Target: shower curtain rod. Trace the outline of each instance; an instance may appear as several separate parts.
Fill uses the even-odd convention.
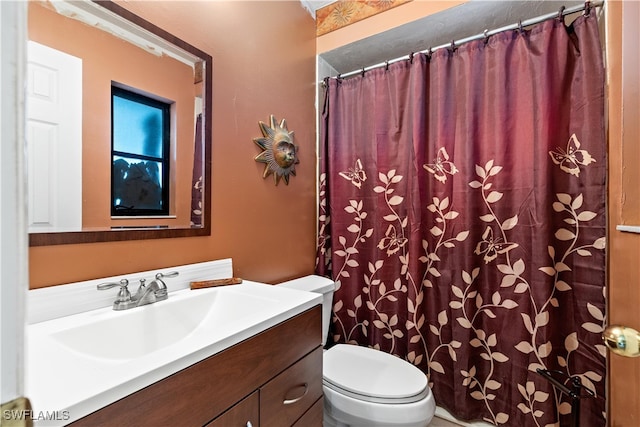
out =
[[[563,16],[583,11],[588,8],[593,8],[600,7],[604,4],[604,0],[600,1],[587,1],[583,4],[567,8],[562,7],[558,12],[551,13],[532,18],[513,24],[492,30],[486,30],[482,33],[458,40],[453,40],[449,43],[427,49],[380,63],[345,73],[340,73],[338,76],[330,78],[343,78],[352,76],[358,74],[362,74],[367,71],[378,68],[385,67],[392,63],[404,60],[411,59],[412,55],[416,53],[424,53],[433,52],[439,49],[459,46],[466,43],[477,40],[486,38],[490,36],[504,31],[517,29],[528,26],[537,24],[556,17]]]

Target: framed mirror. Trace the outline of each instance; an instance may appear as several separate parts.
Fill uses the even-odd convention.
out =
[[[29,192],[29,246],[35,246],[210,235],[211,129],[212,57],[206,53],[111,1],[95,0],[29,1],[26,130]],[[136,113],[126,105],[137,103],[144,106],[143,113]]]

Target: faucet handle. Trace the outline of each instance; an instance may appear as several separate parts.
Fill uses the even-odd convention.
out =
[[[127,288],[128,284],[129,283],[127,279],[122,279],[118,282],[110,282],[104,283],[97,285],[97,289],[100,290],[104,290],[119,286],[122,288]]]
[[[127,302],[131,300],[131,295],[127,287],[130,282],[126,279],[122,279],[118,282],[110,282],[104,283],[97,285],[97,290],[104,290],[112,288],[120,285],[120,289],[118,293],[116,303],[123,302]]]
[[[179,272],[177,271],[172,271],[174,272],[164,273],[157,273],[155,276],[156,279],[169,278],[177,277],[179,274]]]

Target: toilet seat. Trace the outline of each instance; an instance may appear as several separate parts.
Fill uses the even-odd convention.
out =
[[[368,402],[379,403],[398,404],[418,402],[428,396],[430,392],[425,374],[412,364],[393,355],[370,348],[344,344],[339,344],[324,352],[323,360],[323,385],[337,392],[352,398]]]

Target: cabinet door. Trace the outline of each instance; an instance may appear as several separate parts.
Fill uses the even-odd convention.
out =
[[[323,408],[323,398],[319,398],[314,404],[294,425],[293,427],[323,427]]]
[[[246,398],[206,425],[205,427],[259,427],[259,418],[260,414],[259,407],[259,391],[256,391]]]
[[[270,381],[260,389],[260,412],[262,427],[273,427],[292,426],[322,395],[322,347],[318,348]]]

